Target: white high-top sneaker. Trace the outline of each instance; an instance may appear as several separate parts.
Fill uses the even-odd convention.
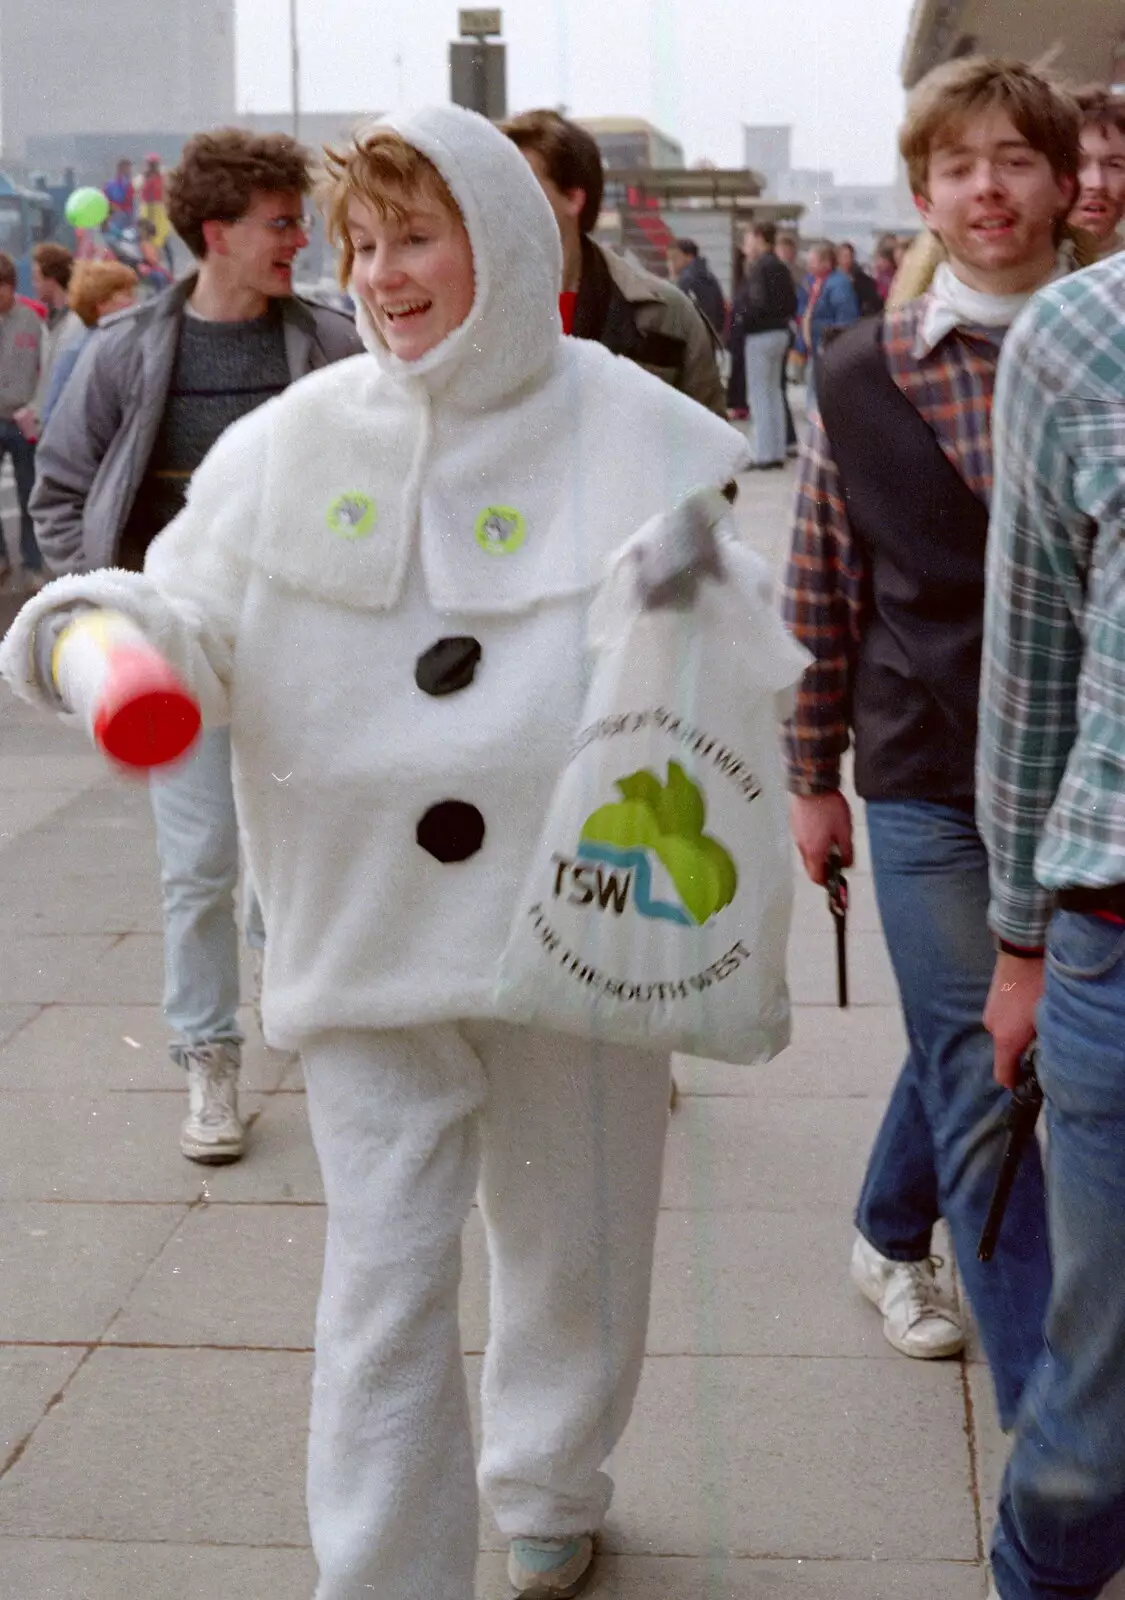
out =
[[[205,1164],[222,1164],[237,1161],[244,1152],[245,1131],[238,1112],[238,1078],[240,1066],[240,1049],[236,1043],[213,1043],[184,1050],[180,1055],[188,1077],[189,1112],[181,1127],[181,1151],[188,1159]]]
[[[964,1332],[955,1310],[941,1298],[936,1280],[934,1259],[903,1263],[884,1257],[861,1235],[857,1235],[851,1259],[851,1277],[858,1288],[883,1314],[883,1333],[891,1345],[905,1355],[922,1359],[940,1359],[958,1354],[964,1346]]]

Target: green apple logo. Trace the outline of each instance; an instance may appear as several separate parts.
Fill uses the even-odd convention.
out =
[[[669,761],[665,785],[651,770],[641,770],[615,781],[622,800],[599,807],[585,822],[581,831],[581,855],[636,868],[635,905],[641,915],[701,926],[733,901],[739,880],[732,856],[718,840],[703,832],[707,809],[702,791],[675,761]],[[653,899],[650,889],[649,851],[661,861],[675,885],[683,908]]]

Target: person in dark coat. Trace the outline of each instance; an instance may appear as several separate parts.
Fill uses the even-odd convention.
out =
[[[721,285],[700,253],[695,241],[685,238],[676,241],[668,250],[668,263],[672,277],[680,289],[690,297],[720,339],[723,335],[726,322],[726,304]]]
[[[883,312],[883,298],[874,278],[858,265],[854,245],[846,241],[838,247],[838,267],[851,281],[859,306],[860,316],[879,315]]]

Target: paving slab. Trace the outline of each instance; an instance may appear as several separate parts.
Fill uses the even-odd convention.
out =
[[[5,1534],[119,1540],[302,1546],[309,1540],[303,1504],[305,1439],[309,1404],[310,1357],[276,1352],[123,1350],[99,1347],[68,1387],[63,1401],[43,1419],[23,1456],[0,1482],[0,1531]]]
[[[619,1554],[926,1562],[974,1562],[978,1552],[960,1377],[956,1364],[740,1357],[648,1358],[631,1423],[608,1469],[617,1486],[605,1534],[605,1547]],[[500,1550],[504,1543],[486,1510],[482,1515],[482,1548]],[[479,1362],[469,1361],[475,1408]]]
[[[42,826],[21,837],[17,843],[0,853],[0,879],[47,885],[57,877],[79,876],[91,879],[89,893],[97,897],[100,880],[137,872],[139,862],[155,861],[154,847],[134,820],[122,819],[97,826],[84,826],[72,816],[74,802],[51,819],[51,826]],[[7,751],[8,737],[5,733],[4,747]]]
[[[793,1007],[791,1045],[771,1063],[747,1067],[683,1056],[675,1057],[674,1074],[681,1094],[775,1098],[889,1096],[907,1050],[905,1034],[898,1006],[850,1007],[844,1010],[822,1005],[797,1005]]]
[[[184,1206],[96,1206],[7,1201],[0,1204],[0,1341],[85,1342],[98,1340],[188,1212]]]
[[[129,933],[114,939],[110,945],[70,988],[64,998],[76,1003],[97,1004],[110,995],[118,1003],[141,1005],[160,1003],[164,985],[163,937],[158,934]]]
[[[0,1089],[56,1093],[61,1090],[78,1093],[148,1090],[184,1094],[183,1075],[167,1054],[169,1033],[160,1005],[50,1005],[31,1018],[9,1045],[0,1047]],[[241,1081],[243,1093],[271,1092],[278,1088],[291,1062],[287,1054],[270,1050],[261,1039],[249,1008],[240,1013],[239,1021],[245,1035]]]
[[[107,780],[104,760],[88,748],[84,750],[81,739],[73,739],[71,755],[9,754],[8,745],[15,722],[9,720],[9,706],[0,704],[0,715],[3,719],[5,754],[0,766],[0,790],[27,790],[44,789],[75,792],[104,784]]]
[[[38,1016],[41,1007],[33,1004],[0,1004],[0,1049]]]
[[[60,1091],[55,1095],[16,1092],[0,1093],[0,1199],[172,1203],[197,1199],[216,1169],[207,1169],[184,1160],[177,1145],[184,1108],[180,1096],[166,1093],[104,1094],[97,1096]],[[256,1110],[255,1097],[247,1097],[247,1111]]]
[[[13,698],[4,684],[3,689],[6,699],[3,706],[5,763],[9,758],[52,757],[65,760],[83,753],[82,737],[70,729],[66,729],[56,720],[37,715],[29,708],[27,717],[23,716],[17,702],[13,710]]]
[[[9,847],[13,842],[68,805],[71,797],[69,793],[50,788],[7,789],[0,789],[0,848]]]
[[[600,1559],[594,1581],[584,1593],[586,1600],[797,1600],[803,1596],[816,1596],[820,1600],[983,1600],[986,1582],[979,1566],[961,1563],[927,1563],[816,1561],[707,1560],[679,1557],[620,1557],[608,1552]],[[492,1553],[483,1555],[478,1576],[479,1600],[509,1600],[511,1590],[506,1580],[504,1556]]]
[[[53,1397],[60,1392],[85,1358],[87,1351],[79,1347],[27,1348],[0,1346],[0,1471],[13,1452],[41,1420]],[[0,1479],[0,1495],[5,1480]]]
[[[0,939],[0,1001],[25,1005],[91,997],[96,1000],[105,990],[98,990],[95,973],[99,960],[111,950],[115,941],[107,936],[83,935],[33,935],[16,932],[8,928]]]
[[[809,1097],[786,1100],[695,1098],[684,1100],[670,1121],[662,1204],[671,1209],[827,1211],[844,1218],[852,1214],[871,1144],[884,1110],[883,1101],[873,1098],[820,1100]]]
[[[846,1212],[834,1217],[802,1212],[664,1211],[659,1216],[651,1317],[646,1349],[653,1355],[693,1354],[862,1358],[903,1362],[883,1336],[881,1318],[852,1285],[847,1268],[855,1231]]]
[[[0,1537],[0,1600],[217,1600],[221,1597],[242,1596],[246,1600],[310,1600],[317,1579],[311,1550],[259,1549],[236,1545],[102,1543],[86,1540],[21,1539]]]
[[[960,1408],[960,1375],[955,1366],[844,1360],[672,1357],[647,1362],[632,1423],[610,1469],[618,1484],[606,1542],[619,1552],[868,1559],[974,1561],[977,1549],[968,1455]]]
[[[140,1277],[107,1337],[109,1341],[159,1344],[310,1348],[313,1342],[315,1309],[324,1247],[325,1213],[322,1207],[282,1205],[269,1206],[206,1204],[194,1210]]]
[[[94,889],[89,875],[53,875],[49,893],[45,894],[42,881],[8,877],[4,872],[4,859],[0,856],[0,931],[15,926],[21,933],[122,934],[133,932],[158,933],[163,925],[156,863],[140,871],[134,858],[131,870],[97,878]]]

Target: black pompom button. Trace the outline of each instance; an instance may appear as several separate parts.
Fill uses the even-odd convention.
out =
[[[453,636],[440,639],[418,658],[415,669],[415,682],[423,692],[433,697],[440,697],[455,693],[469,686],[472,682],[482,655],[482,647],[479,641],[471,636]]]
[[[416,838],[420,847],[444,865],[467,860],[480,850],[485,836],[485,824],[483,816],[475,806],[461,801],[447,800],[430,808],[418,824]]]

